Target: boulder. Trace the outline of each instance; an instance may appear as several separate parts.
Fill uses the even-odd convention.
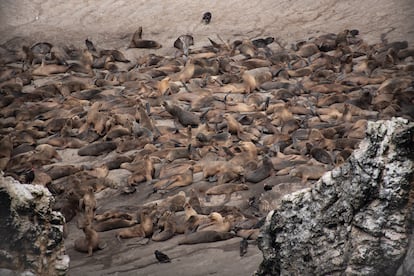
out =
[[[365,139],[359,144],[359,149],[355,150],[346,163],[324,174],[314,186],[287,195],[283,198],[279,207],[268,214],[258,239],[259,248],[263,253],[263,261],[254,275],[414,275],[414,252],[413,225],[414,211],[413,207],[414,197],[414,123],[401,118],[394,118],[388,121],[369,122]]]
[[[4,177],[2,172],[0,172],[0,216],[1,220],[0,227],[0,267],[4,273],[9,270],[24,275],[65,275],[69,267],[69,256],[65,255],[64,238],[64,218],[61,213],[52,211],[51,205],[54,199],[48,189],[42,186],[26,184],[22,184],[10,177]]]

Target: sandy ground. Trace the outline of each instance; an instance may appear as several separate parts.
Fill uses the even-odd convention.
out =
[[[411,46],[414,42],[414,0],[345,1],[325,0],[320,1],[306,0],[298,1],[282,0],[276,1],[272,0],[250,1],[245,0],[215,1],[201,1],[179,0],[175,1],[133,0],[121,0],[117,1],[105,0],[0,0],[0,44],[7,43],[12,44],[16,40],[24,40],[30,43],[45,41],[60,44],[82,46],[86,38],[92,39],[97,46],[104,47],[125,48],[128,44],[132,34],[140,25],[144,29],[144,38],[156,40],[163,45],[163,49],[155,50],[136,49],[144,54],[150,51],[160,54],[170,54],[174,52],[173,41],[182,34],[192,34],[195,39],[195,47],[208,44],[208,38],[228,40],[269,36],[277,37],[285,45],[323,33],[332,32],[336,33],[346,29],[359,29],[362,37],[369,43],[379,42],[383,33],[389,41],[407,40]],[[67,243],[67,249],[72,261],[69,275],[251,275],[261,262],[261,252],[251,243],[247,255],[242,258],[238,254],[239,238],[207,245],[176,246],[178,236],[162,244],[152,243],[143,247],[134,239],[118,244],[117,239],[109,238],[114,232],[105,233],[111,242],[106,251],[98,252],[89,258],[73,250],[73,240],[82,234],[72,223],[69,230],[79,235],[71,235]],[[155,248],[165,252],[173,259],[171,264],[156,264],[153,254]],[[202,14],[209,10],[213,15],[211,23],[207,26],[201,23]],[[132,203],[138,199],[132,197],[122,204]]]
[[[382,33],[391,41],[398,40],[407,40],[411,45],[414,41],[414,0],[345,1],[325,0],[320,1],[306,0],[297,1],[285,0],[275,1],[271,0],[251,1],[244,0],[216,1],[203,1],[183,0],[166,2],[150,0],[121,0],[117,1],[107,0],[73,0],[69,1],[57,0],[1,0],[0,5],[0,44],[17,37],[24,37],[37,42],[41,40],[56,43],[81,45],[86,38],[90,38],[101,47],[126,47],[132,34],[140,25],[144,29],[144,38],[153,39],[163,44],[163,48],[157,51],[164,54],[172,51],[172,44],[180,34],[192,34],[195,38],[195,47],[209,43],[206,37],[217,38],[217,34],[225,40],[233,40],[237,38],[253,38],[263,36],[275,36],[288,45],[296,40],[305,39],[317,34],[329,32],[339,32],[346,28],[351,29],[359,29],[362,37],[369,43],[378,42]],[[207,11],[212,12],[212,21],[208,26],[201,23],[202,14]]]

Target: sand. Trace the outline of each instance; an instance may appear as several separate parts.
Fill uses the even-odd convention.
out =
[[[140,25],[144,28],[143,38],[156,40],[164,46],[158,50],[132,49],[139,53],[174,54],[173,42],[181,34],[192,34],[195,39],[195,48],[209,43],[207,38],[229,40],[273,36],[286,46],[303,39],[329,32],[337,33],[345,29],[359,29],[362,38],[371,44],[380,41],[382,35],[390,41],[407,40],[411,46],[414,42],[414,0],[344,1],[327,0],[317,1],[305,0],[299,1],[281,0],[241,1],[192,1],[188,0],[166,1],[143,0],[139,1],[81,0],[0,0],[0,44],[7,43],[12,46],[14,41],[25,41],[29,44],[34,42],[45,41],[55,44],[72,44],[79,47],[84,45],[84,40],[88,38],[101,47],[125,49],[133,33]],[[99,252],[90,258],[73,250],[73,240],[82,235],[72,222],[69,230],[77,235],[70,235],[66,246],[72,260],[69,275],[251,275],[258,266],[262,258],[261,253],[255,245],[250,245],[247,255],[242,258],[238,255],[239,238],[207,245],[196,245],[176,246],[179,236],[160,244],[152,243],[148,246],[142,246],[132,239],[119,244],[113,237],[115,232],[105,233],[105,237],[113,243],[108,246],[116,250]],[[171,264],[157,264],[152,253],[156,249],[166,252],[173,260]],[[211,23],[207,26],[201,23],[202,13],[209,11],[213,14]]]
[[[16,37],[28,39],[32,42],[47,41],[53,43],[83,45],[85,38],[92,39],[98,46],[124,48],[129,44],[130,36],[140,25],[144,29],[144,38],[156,40],[164,46],[156,52],[162,54],[171,53],[174,40],[181,34],[192,34],[195,39],[195,47],[208,44],[208,37],[216,39],[218,35],[225,40],[274,36],[287,45],[301,39],[305,39],[318,34],[330,32],[338,33],[344,29],[359,29],[361,36],[369,43],[379,42],[382,33],[391,41],[398,40],[407,40],[411,45],[414,41],[414,0],[344,1],[326,0],[318,1],[308,0],[296,1],[284,0],[274,1],[270,0],[250,1],[233,0],[229,1],[200,1],[182,0],[165,2],[152,0],[131,1],[91,0],[73,0],[69,1],[55,0],[1,0],[0,5],[0,45]],[[201,24],[202,14],[207,11],[212,12],[212,22],[208,25]]]

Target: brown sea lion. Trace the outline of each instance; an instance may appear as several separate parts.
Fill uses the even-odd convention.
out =
[[[105,246],[104,244],[100,243],[98,234],[92,227],[88,220],[84,220],[79,222],[78,223],[78,227],[83,230],[85,236],[86,237],[75,240],[74,245],[75,250],[79,251],[80,252],[87,252],[88,256],[92,256],[93,251],[95,251],[99,249],[103,249]]]
[[[289,174],[290,176],[294,176],[301,177],[302,181],[302,183],[306,183],[309,179],[312,180],[318,180],[327,170],[328,169],[324,166],[318,165],[312,165],[308,164],[310,165],[300,165],[292,169]]]
[[[213,212],[208,215],[208,217],[211,221],[211,222],[204,225],[200,225],[197,229],[197,231],[210,231],[225,232],[229,232],[231,229],[233,225],[234,217],[230,215],[223,218],[221,214],[217,212]]]
[[[238,177],[242,175],[244,175],[244,169],[242,166],[236,165],[233,164],[225,161],[212,161],[214,162],[209,162],[204,164],[203,167],[203,177],[206,178],[210,176],[214,176],[217,175],[219,184],[223,184],[226,180],[231,180]]]
[[[101,232],[110,230],[120,228],[128,227],[136,224],[138,220],[134,219],[116,218],[112,218],[104,221],[96,222],[95,222],[93,226],[94,228],[97,232]]]
[[[91,224],[95,216],[95,212],[97,203],[96,201],[93,187],[88,187],[86,192],[83,196],[79,201],[79,209],[84,211],[85,219],[88,220],[88,223]]]
[[[131,238],[138,237],[142,238],[149,237],[152,235],[153,231],[153,222],[149,210],[145,209],[141,211],[140,220],[140,224],[119,231],[116,235],[117,239],[119,240],[122,238]]]
[[[204,231],[200,231],[202,232],[194,232],[186,235],[182,240],[178,242],[178,245],[191,244],[205,243],[214,242],[225,240],[235,237],[235,234],[228,232],[205,231]]]

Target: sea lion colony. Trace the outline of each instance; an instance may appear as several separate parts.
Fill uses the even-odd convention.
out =
[[[326,34],[299,42],[287,49],[272,37],[229,42],[210,39],[205,47],[193,48],[193,36],[181,35],[174,45],[180,52],[174,57],[145,54],[134,60],[126,59],[124,53],[134,47],[161,48],[161,44],[151,40],[142,40],[142,27],[133,36],[127,50],[101,49],[86,39],[84,48],[62,47],[45,42],[11,48],[6,44],[1,47],[0,99],[0,169],[21,181],[46,186],[56,198],[55,209],[61,211],[68,222],[76,216],[81,216],[78,226],[85,232],[85,238],[75,241],[74,249],[90,254],[99,247],[99,232],[117,229],[113,237],[121,241],[126,238],[150,239],[154,242],[164,241],[176,235],[183,235],[179,244],[211,242],[239,236],[242,240],[240,255],[246,254],[247,239],[256,239],[261,220],[269,210],[275,208],[282,195],[309,186],[325,172],[345,161],[364,136],[367,120],[388,119],[396,115],[412,120],[414,116],[413,63],[414,50],[404,42],[389,42],[383,37],[380,43],[369,45],[360,37],[357,30],[345,31],[338,34]],[[95,193],[111,190],[111,200],[102,195],[95,199]]]

